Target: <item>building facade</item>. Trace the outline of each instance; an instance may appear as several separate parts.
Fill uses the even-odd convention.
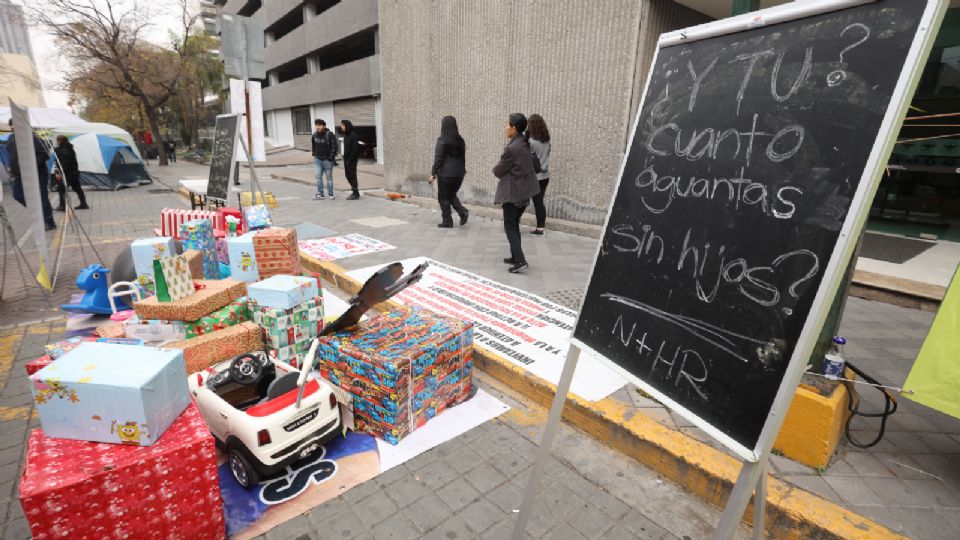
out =
[[[621,0],[526,2],[507,0],[468,1],[380,0],[384,136],[389,144],[384,148],[386,189],[432,197],[432,189],[425,181],[430,174],[435,143],[443,115],[455,115],[467,144],[467,173],[460,198],[468,203],[492,205],[496,182],[491,172],[505,144],[503,132],[509,112],[538,113],[545,118],[551,133],[550,185],[546,202],[549,216],[594,224],[603,222],[660,33],[709,21],[709,16],[669,0]]]
[[[7,106],[10,97],[20,105],[33,106],[44,106],[44,100],[29,35],[21,6],[13,4],[8,0],[0,0],[0,106]]]
[[[323,118],[331,129],[345,118],[353,123],[361,140],[365,157],[383,162],[380,89],[380,58],[378,0],[275,0],[264,2],[257,0],[221,0],[223,13],[259,18],[264,23],[267,79],[263,81],[264,122],[267,142],[274,146],[292,146],[309,150],[314,118]]]

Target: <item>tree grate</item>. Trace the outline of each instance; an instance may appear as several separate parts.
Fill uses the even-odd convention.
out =
[[[583,293],[583,289],[579,288],[574,289],[560,290],[547,292],[545,296],[548,300],[574,310],[578,310],[582,301]]]

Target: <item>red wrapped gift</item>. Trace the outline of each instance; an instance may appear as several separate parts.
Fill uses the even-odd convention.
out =
[[[25,366],[25,368],[28,374],[28,375],[32,375],[41,369],[45,367],[50,364],[53,360],[49,355],[45,355],[28,362]]]
[[[219,219],[215,224],[219,226],[217,230],[225,232],[229,230],[229,227],[226,220],[226,217],[231,216],[240,221],[237,224],[237,236],[243,234],[243,220],[242,213],[239,209],[227,207],[219,207],[216,211]]]
[[[261,280],[277,275],[288,275],[299,276],[302,271],[298,248],[297,235],[295,229],[275,228],[270,228],[257,232],[253,239],[253,243],[259,276]]]
[[[221,539],[225,537],[225,523],[219,487],[214,441],[196,407],[191,404],[153,446],[145,447],[90,442],[46,437],[40,429],[34,430],[29,437],[26,461],[20,486],[20,501],[34,539],[166,538]]]

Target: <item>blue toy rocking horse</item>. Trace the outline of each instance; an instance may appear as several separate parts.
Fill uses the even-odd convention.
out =
[[[61,309],[71,312],[109,315],[113,314],[108,295],[109,280],[107,274],[111,271],[100,264],[93,264],[82,269],[76,280],[76,286],[85,292],[80,302],[73,304],[62,304]]]

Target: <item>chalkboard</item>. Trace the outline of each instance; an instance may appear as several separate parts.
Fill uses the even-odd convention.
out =
[[[821,287],[829,261],[860,232],[850,229],[862,213],[849,215],[853,201],[873,196],[879,177],[879,165],[865,172],[875,146],[889,151],[894,115],[901,111],[923,47],[918,27],[928,3],[914,0],[888,0],[748,29],[746,23],[738,31],[658,48],[574,333],[574,343],[607,359],[618,370],[744,457],[752,457],[816,297],[832,294]],[[872,156],[877,165],[888,156]],[[846,263],[837,259],[830,268]]]
[[[236,145],[238,131],[239,115],[218,115],[215,122],[214,137],[206,198],[225,202],[228,195],[230,182],[234,169],[234,153]]]

